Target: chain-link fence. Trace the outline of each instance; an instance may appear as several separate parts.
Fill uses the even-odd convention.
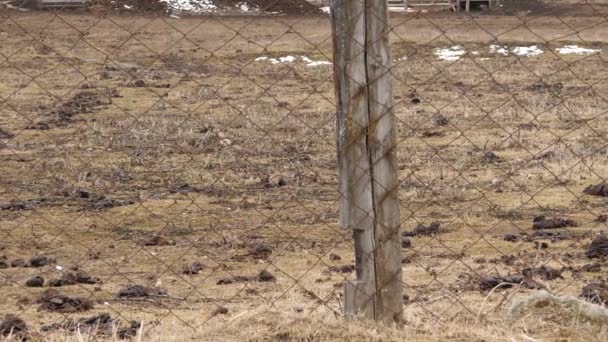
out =
[[[394,102],[387,112],[393,117],[399,199],[404,328],[372,330],[368,323],[343,321],[344,283],[356,277],[354,232],[339,226],[339,202],[344,199],[338,179],[335,84],[334,43],[329,3],[309,1],[114,1],[48,8],[51,2],[2,2],[0,13],[0,254],[1,335],[34,339],[73,339],[138,338],[142,340],[273,340],[372,339],[469,340],[492,338],[605,339],[605,333],[575,315],[564,318],[557,309],[531,311],[515,325],[504,324],[507,308],[519,297],[543,289],[601,304],[608,302],[606,225],[608,197],[607,133],[608,89],[607,77],[608,3],[604,1],[473,1],[459,12],[423,1],[408,1],[411,7],[391,8],[387,24],[392,52],[390,70]]]

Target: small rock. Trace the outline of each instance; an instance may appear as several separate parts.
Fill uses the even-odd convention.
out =
[[[405,237],[403,238],[402,239],[402,248],[410,248],[412,247],[412,243],[410,239]]]
[[[340,255],[335,254],[334,255],[333,253],[329,255],[329,260],[332,261],[339,261],[343,259],[339,256]]]
[[[516,235],[512,234],[508,234],[504,236],[504,240],[510,242],[515,242],[519,241],[519,237]]]

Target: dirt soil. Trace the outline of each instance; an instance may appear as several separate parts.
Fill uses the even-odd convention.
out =
[[[333,66],[322,63],[310,66],[306,59],[328,62],[332,59],[331,31],[327,16],[172,18],[165,17],[36,12],[0,12],[0,194],[0,317],[16,313],[32,333],[57,322],[56,330],[73,331],[73,323],[106,313],[129,329],[128,321],[142,322],[146,330],[155,330],[155,322],[171,320],[183,328],[229,324],[240,315],[267,306],[286,314],[332,317],[341,310],[342,285],[356,274],[352,232],[339,228]],[[605,17],[569,16],[538,18],[523,26],[517,17],[506,15],[423,17],[417,14],[391,16],[394,89],[402,229],[408,239],[402,251],[407,319],[416,322],[480,322],[498,324],[511,297],[541,288],[587,298],[604,297],[601,278],[606,278],[606,220],[597,219],[606,213],[607,197],[584,190],[607,180],[608,86],[605,81],[608,38]],[[490,43],[512,48],[536,45],[545,53],[529,57],[490,53]],[[458,45],[471,52],[458,61],[439,61],[436,51]],[[604,51],[593,55],[559,55],[555,49],[571,43]],[[1,331],[25,325],[9,316]],[[548,229],[534,229],[535,218]],[[277,64],[261,57],[284,58]]]

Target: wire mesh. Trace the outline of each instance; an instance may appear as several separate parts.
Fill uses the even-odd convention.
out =
[[[325,4],[297,1],[225,1],[189,3],[196,16],[178,12],[172,2],[114,1],[90,3],[87,9],[38,8],[27,2],[6,2],[0,12],[0,235],[0,288],[5,318],[0,334],[19,333],[18,319],[25,321],[30,334],[86,330],[96,337],[154,335],[167,321],[193,331],[226,323],[247,312],[323,317],[342,316],[342,285],[355,274],[353,233],[337,226],[339,192],[337,176],[332,32]],[[512,297],[540,288],[606,303],[607,285],[602,278],[608,243],[601,234],[606,228],[606,118],[608,89],[606,82],[606,38],[608,7],[601,1],[572,1],[560,4],[503,0],[500,7],[456,13],[439,6],[400,9],[389,16],[396,126],[403,253],[404,314],[406,322],[429,321],[438,324],[463,320],[496,321]]]

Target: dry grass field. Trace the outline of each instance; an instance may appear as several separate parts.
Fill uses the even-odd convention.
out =
[[[364,322],[343,322],[339,317],[341,284],[352,275],[353,249],[350,233],[337,227],[337,176],[332,65],[309,66],[300,56],[316,61],[332,61],[331,32],[328,17],[203,17],[176,19],[141,16],[0,12],[0,257],[1,315],[16,314],[28,324],[32,340],[89,340],[91,336],[69,333],[70,326],[41,327],[106,312],[125,327],[130,320],[143,321],[143,328],[122,329],[126,336],[144,330],[143,341],[192,340],[288,340],[553,341],[607,340],[606,330],[574,320],[558,319],[555,313],[531,315],[516,323],[504,321],[510,299],[544,287],[556,293],[579,296],[584,286],[595,283],[608,302],[608,289],[601,287],[608,264],[587,249],[594,237],[606,229],[607,199],[584,193],[585,188],[608,179],[608,82],[608,10],[600,7],[578,16],[560,12],[560,17],[470,16],[439,13],[391,16],[399,158],[402,227],[412,245],[403,247],[403,280],[406,285],[406,329],[378,329]],[[492,53],[491,44],[508,48],[537,45],[545,53],[535,56]],[[488,277],[519,275],[523,281],[493,292]],[[437,59],[436,50],[458,46],[468,52],[455,62]],[[555,49],[574,44],[603,51],[587,55],[561,55]],[[543,215],[561,227],[554,229],[533,229],[533,219]],[[413,228],[436,222],[441,226],[429,234]],[[35,275],[46,279],[42,287],[25,286]],[[301,59],[273,64],[268,58],[294,56]],[[47,291],[85,299],[78,302]]]

